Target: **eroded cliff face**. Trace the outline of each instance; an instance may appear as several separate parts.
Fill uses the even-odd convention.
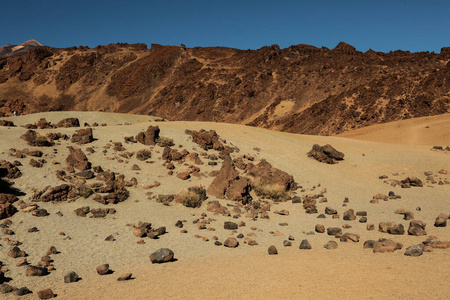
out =
[[[282,49],[275,45],[255,50],[240,50],[220,47],[208,48],[193,48],[153,45],[148,50],[145,44],[121,44],[102,46],[91,49],[86,47],[62,49],[43,47],[16,57],[0,58],[0,112],[7,116],[13,109],[23,113],[58,110],[94,110],[155,115],[172,120],[194,120],[239,123],[291,132],[328,135],[368,125],[413,117],[450,113],[450,50],[444,47],[440,54],[424,52],[412,53],[401,51],[382,53],[370,50],[364,53],[357,51],[350,45],[341,42],[333,50],[306,45],[297,45]]]

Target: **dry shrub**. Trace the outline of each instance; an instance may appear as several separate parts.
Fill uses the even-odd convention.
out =
[[[280,202],[285,201],[289,199],[289,194],[284,185],[280,184],[264,184],[258,179],[260,178],[251,178],[250,181],[252,188],[258,196],[272,199],[277,202]]]
[[[124,183],[120,181],[116,181],[114,185],[114,192],[115,196],[119,203],[120,202],[125,201],[129,196],[129,192],[126,188]]]
[[[163,205],[167,205],[167,206],[174,200],[174,196],[172,195],[167,195],[159,194],[156,198],[156,202],[158,203],[162,203]]]
[[[136,152],[136,158],[141,161],[144,161],[150,158],[151,158],[151,151],[148,149],[142,149]]]
[[[203,201],[207,199],[206,192],[204,188],[200,186],[201,187],[190,187],[187,189],[182,191],[177,197],[177,201],[185,205],[183,206],[196,208],[201,206]]]

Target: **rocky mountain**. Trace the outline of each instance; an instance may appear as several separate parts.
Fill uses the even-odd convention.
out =
[[[19,45],[10,45],[10,44],[0,47],[0,58],[5,57],[9,57],[21,55],[25,54],[28,50],[33,50],[37,48],[43,47],[43,45],[37,41],[35,40],[29,40]]]
[[[450,113],[450,48],[442,48],[441,53],[397,51],[386,53],[370,50],[364,53],[341,41],[334,49],[322,48],[306,45],[295,45],[281,50],[277,44],[255,50],[241,50],[221,47],[201,48],[190,48],[152,44],[149,50],[145,44],[112,44],[91,49],[87,47],[75,47],[63,49],[40,47],[19,56],[0,58],[0,112],[7,116],[13,109],[23,113],[64,110],[91,110],[154,115],[172,120],[192,120],[237,123],[299,133],[329,135],[369,125],[414,117]]]

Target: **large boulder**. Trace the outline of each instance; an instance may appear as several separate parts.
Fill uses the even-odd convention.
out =
[[[10,179],[14,179],[19,178],[22,174],[21,172],[16,166],[9,162],[5,161],[0,161],[0,177],[6,177]]]
[[[377,253],[394,252],[394,251],[402,249],[403,245],[401,243],[395,242],[391,240],[379,240],[373,247],[373,253]]]
[[[71,142],[81,144],[86,144],[91,142],[94,141],[92,128],[87,128],[83,129],[80,129],[78,130],[72,135]]]
[[[159,137],[160,130],[158,126],[149,126],[146,131],[138,133],[137,137],[136,135],[136,140],[140,143],[146,145],[155,145]]]
[[[72,167],[81,171],[87,170],[91,168],[91,164],[82,150],[78,148],[68,147],[70,152],[69,156],[66,158],[66,162],[68,166]]]
[[[408,234],[416,236],[427,235],[426,231],[425,230],[426,224],[419,220],[413,220],[412,222],[411,220],[408,230]]]
[[[230,159],[224,159],[223,165],[218,174],[207,189],[207,193],[220,199],[228,198],[228,199],[236,201],[241,201],[245,203],[251,200],[249,193],[250,189],[250,185],[247,179],[241,178],[233,163]]]
[[[248,167],[247,174],[250,179],[252,188],[258,196],[270,198],[276,201],[286,201],[289,197],[288,192],[297,189],[297,184],[291,175],[274,167],[269,163],[263,159],[256,165],[251,165]]]
[[[29,130],[24,134],[19,137],[28,143],[28,145],[32,146],[49,147],[54,145],[54,142],[50,140],[45,136],[41,135],[40,134],[33,130]]]
[[[307,153],[308,157],[311,157],[317,160],[317,161],[329,164],[333,164],[338,163],[336,162],[344,159],[344,154],[328,144],[321,146],[317,144],[314,144],[311,150]]]
[[[78,197],[78,193],[76,190],[74,185],[63,184],[58,186],[52,187],[47,187],[40,191],[36,191],[32,197],[32,201],[37,202],[61,202],[70,200],[74,199]]]
[[[201,131],[189,131],[192,137],[193,142],[198,144],[203,150],[207,150],[211,149],[219,151],[222,151],[224,148],[223,144],[220,142],[219,138],[220,138],[214,130],[207,131],[203,129],[199,130]]]
[[[66,128],[71,127],[80,127],[80,123],[78,118],[66,118],[58,122],[56,126],[58,127],[62,127]]]
[[[16,207],[11,204],[13,203],[3,203],[5,204],[0,204],[0,220],[3,219],[9,218],[14,215],[17,211]]]

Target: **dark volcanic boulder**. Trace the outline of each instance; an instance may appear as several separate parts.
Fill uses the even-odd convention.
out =
[[[157,140],[159,137],[160,130],[158,126],[149,126],[145,132],[141,132],[136,136],[136,140],[140,143],[144,144],[145,145],[155,145]]]
[[[0,126],[14,127],[15,126],[13,122],[12,121],[4,120],[0,120]]]
[[[325,146],[321,146],[317,144],[316,143],[308,153],[307,152],[308,157],[312,157],[320,162],[326,163],[329,164],[333,164],[337,163],[337,161],[345,159],[344,158],[344,153],[340,152],[331,146],[332,145],[326,144]]]
[[[14,215],[17,211],[16,207],[11,204],[13,203],[3,203],[5,204],[0,204],[0,220],[8,218]]]
[[[22,174],[21,172],[16,166],[9,162],[5,161],[0,161],[0,177],[6,177],[10,179],[15,179],[21,176]]]
[[[76,193],[74,185],[64,184],[58,186],[52,187],[47,187],[40,191],[36,191],[32,197],[32,201],[37,202],[61,202],[70,200],[78,197],[78,193]]]
[[[168,262],[173,260],[174,256],[174,255],[173,251],[167,248],[162,248],[158,250],[150,255],[150,259],[152,263],[163,263]]]
[[[82,150],[78,148],[69,147],[70,155],[66,158],[66,162],[68,166],[75,168],[81,171],[87,170],[91,168],[91,164]]]

